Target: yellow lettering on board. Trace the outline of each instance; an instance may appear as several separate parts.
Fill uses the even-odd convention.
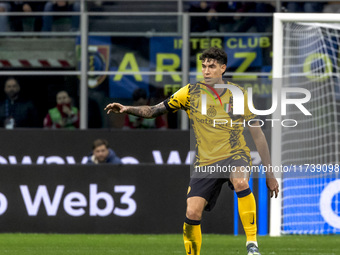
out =
[[[135,57],[133,53],[126,53],[122,61],[119,66],[118,71],[119,72],[130,71],[134,72],[138,72],[140,71]],[[142,81],[142,75],[138,74],[135,74],[133,75],[136,81]],[[119,81],[122,79],[123,75],[124,74],[118,74],[114,77],[114,81]],[[129,69],[126,67],[130,66],[130,68]]]
[[[173,72],[177,71],[175,70],[180,67],[180,59],[178,55],[177,54],[169,53],[158,53],[156,57],[156,72],[162,72],[164,71]],[[181,79],[180,75],[176,74],[172,74],[171,76],[174,81],[177,82],[181,81]],[[156,82],[161,82],[163,79],[163,74],[157,74],[155,78]],[[168,65],[165,65],[164,62],[165,59],[172,60],[172,64]]]
[[[236,52],[234,55],[235,58],[245,58],[245,59],[242,63],[235,71],[237,73],[241,73],[246,71],[247,69],[256,58],[257,54],[256,52]],[[256,79],[257,77],[256,75],[252,75],[242,76],[235,75],[234,74],[233,79],[238,79],[247,80]]]

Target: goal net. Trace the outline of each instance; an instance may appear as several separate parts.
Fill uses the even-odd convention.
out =
[[[278,148],[273,148],[272,153],[276,160],[275,164],[291,167],[294,171],[282,174],[281,183],[281,219],[276,220],[281,223],[279,228],[280,234],[321,234],[340,233],[340,183],[338,179],[339,165],[340,96],[340,22],[339,17],[331,21],[329,14],[311,15],[307,14],[294,16],[281,14],[276,16],[280,23],[274,30],[274,36],[282,36],[279,45],[274,43],[274,79],[280,79],[280,88],[302,88],[310,91],[311,99],[303,106],[313,115],[309,116],[303,114],[299,108],[294,105],[287,105],[285,116],[279,118],[284,119],[293,119],[297,125],[292,128],[281,127]],[[291,93],[287,98],[298,98],[302,96],[297,93]],[[275,56],[277,52],[282,58],[275,64]],[[278,27],[281,31],[277,32]]]

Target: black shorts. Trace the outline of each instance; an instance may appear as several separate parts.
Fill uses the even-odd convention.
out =
[[[231,172],[225,172],[222,177],[216,178],[210,176],[202,177],[201,175],[197,175],[193,174],[190,179],[189,187],[188,189],[187,198],[196,196],[201,197],[208,201],[208,203],[204,210],[207,211],[211,211],[215,205],[222,188],[223,184],[227,182],[229,187],[234,190],[233,184],[231,182],[229,178]],[[227,166],[235,166],[233,167],[242,166],[250,166],[251,164],[250,158],[241,157],[236,159],[230,158],[225,159],[208,166],[214,165]]]

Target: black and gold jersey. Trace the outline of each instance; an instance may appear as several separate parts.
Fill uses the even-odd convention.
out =
[[[244,95],[244,115],[232,115],[233,105],[238,102],[233,102],[232,92],[226,88],[222,94],[218,97],[209,92],[206,85],[201,83],[189,84],[179,90],[168,99],[164,101],[165,107],[171,112],[175,112],[180,109],[185,110],[190,119],[191,125],[196,137],[196,158],[195,165],[202,166],[208,165],[230,157],[247,157],[250,162],[250,151],[246,144],[243,134],[244,127],[248,121],[256,117],[248,108],[247,93],[245,90],[237,85],[227,82],[240,88]],[[205,108],[207,110],[202,111],[203,94],[206,101]]]

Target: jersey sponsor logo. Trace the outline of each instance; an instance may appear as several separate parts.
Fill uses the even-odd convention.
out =
[[[211,124],[213,124],[213,121],[210,119],[206,118],[202,119],[204,118],[200,118],[196,117],[195,120],[200,123]]]

